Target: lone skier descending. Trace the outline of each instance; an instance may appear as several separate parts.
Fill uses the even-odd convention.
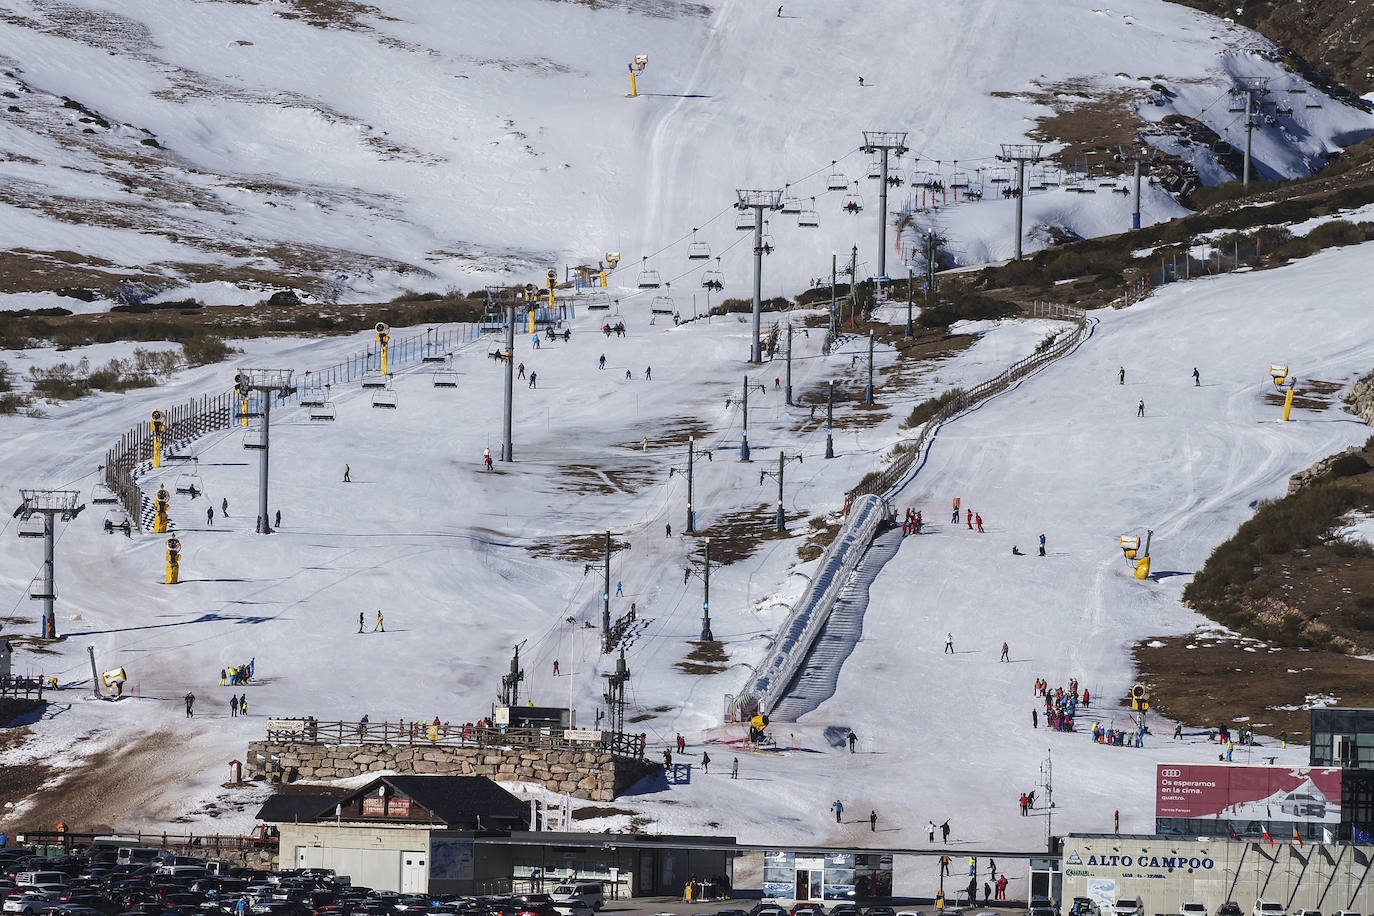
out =
[[[1124,365],[1118,370],[1119,385],[1124,385],[1125,373]]]
[[[360,634],[364,632],[365,620],[364,613],[360,611],[358,617],[358,623],[359,627],[358,632]]]
[[[1200,386],[1200,377],[1199,370],[1195,367],[1192,372],[1192,376],[1196,387],[1196,386]]]
[[[343,482],[351,482],[350,469],[349,465],[346,463],[343,478]]]
[[[1004,642],[1001,648],[1001,652],[1000,661],[1005,662],[1009,662],[1009,648],[1008,643]]]
[[[186,718],[192,718],[194,715],[194,709],[195,697],[194,693],[188,692],[185,697],[185,714]]]
[[[1145,407],[1143,399],[1141,399],[1138,404],[1137,417],[1143,417],[1145,414]]]
[[[944,653],[954,654],[952,636],[952,632],[948,634],[944,647]]]
[[[1039,536],[1039,556],[1043,557],[1046,556],[1046,535],[1042,532]]]
[[[376,623],[373,632],[385,632],[383,614],[380,608],[377,613]]]

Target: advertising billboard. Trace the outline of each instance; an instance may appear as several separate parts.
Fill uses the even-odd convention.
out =
[[[1238,821],[1277,821],[1335,825],[1340,823],[1341,789],[1341,769],[1335,768],[1262,766],[1212,764],[1158,764],[1156,784],[1156,818],[1212,819]]]

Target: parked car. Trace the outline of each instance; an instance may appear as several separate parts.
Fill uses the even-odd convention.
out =
[[[1181,916],[1207,916],[1207,910],[1204,904],[1197,902],[1185,902],[1180,905],[1180,911]]]
[[[1068,916],[1099,916],[1099,908],[1096,902],[1092,898],[1079,896],[1081,897],[1074,897],[1068,911]]]
[[[592,916],[595,912],[591,906],[585,903],[575,900],[571,900],[566,902],[559,902],[553,904],[554,909],[563,916]]]
[[[558,885],[554,888],[550,896],[555,904],[576,902],[585,904],[595,910],[600,910],[604,904],[604,892],[603,885],[598,882],[569,882]]]
[[[1281,903],[1274,901],[1262,900],[1258,900],[1255,904],[1252,910],[1252,916],[1286,916],[1284,907]]]
[[[1294,916],[1322,916],[1321,910],[1311,909],[1300,909],[1295,912]]]
[[[28,892],[8,897],[5,901],[2,908],[5,913],[21,914],[21,916],[35,916],[48,910],[58,904],[57,897],[59,892]]]
[[[1143,903],[1139,897],[1117,898],[1112,907],[1112,912],[1113,916],[1144,916],[1144,910]]]
[[[1233,901],[1228,901],[1219,906],[1214,916],[1243,916],[1243,912],[1237,903]]]

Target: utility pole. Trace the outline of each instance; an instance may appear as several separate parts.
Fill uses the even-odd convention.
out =
[[[880,180],[878,219],[878,258],[877,262],[879,282],[886,281],[886,231],[889,152],[895,152],[899,157],[909,151],[905,143],[908,132],[876,131],[863,131],[864,143],[862,149],[865,154],[879,153],[880,157]]]
[[[501,683],[502,687],[501,696],[502,705],[509,707],[518,705],[519,691],[519,683],[524,680],[524,672],[521,668],[519,659],[520,643],[514,647],[514,652],[508,673],[502,676]]]
[[[836,296],[837,274],[837,253],[832,251],[831,294],[831,298],[829,316],[829,333],[832,337],[835,335],[837,327],[837,301]]]
[[[1022,244],[1023,234],[1023,203],[1025,188],[1025,167],[1027,162],[1036,163],[1041,162],[1041,144],[1001,144],[1002,153],[997,157],[999,161],[1017,163],[1018,177],[1016,200],[1016,225],[1015,260],[1021,260],[1023,252]]]
[[[1141,164],[1138,158],[1133,161],[1134,187],[1134,207],[1132,225],[1132,229],[1138,230],[1141,226]]]
[[[102,682],[99,676],[95,659],[93,646],[88,646],[88,653],[92,672],[93,682],[93,691],[95,699],[101,699],[100,687]]]
[[[76,518],[85,507],[80,501],[80,492],[71,490],[21,489],[22,502],[12,515],[22,523],[17,533],[21,537],[42,537],[44,541],[44,558],[41,582],[30,586],[30,599],[43,601],[42,638],[56,639],[55,608],[55,521],[59,518],[65,522]],[[43,522],[42,532],[28,529],[22,525],[36,515],[41,515]]]
[[[503,444],[500,457],[503,462],[513,462],[513,391],[514,369],[514,331],[518,305],[512,301],[507,311],[505,354],[503,433]],[[518,293],[527,304],[534,289],[533,284],[526,284],[525,288]]]
[[[271,533],[269,521],[270,410],[273,394],[286,398],[295,392],[292,382],[293,369],[258,369],[240,368],[235,377],[235,392],[259,391],[260,414],[245,414],[249,416],[260,416],[262,421],[260,439],[256,442],[248,440],[243,444],[246,448],[260,451],[258,512],[261,522],[258,533],[264,534]]]
[[[611,574],[610,569],[612,553],[631,548],[629,543],[624,543],[617,545],[613,543],[610,530],[605,532],[604,549],[604,554],[602,566],[603,576],[603,616],[602,621],[603,653],[611,650],[610,639],[611,628],[610,613],[610,590]],[[589,563],[584,565],[584,576],[597,566]]]
[[[710,558],[710,543],[711,539],[708,537],[703,539],[703,564],[700,574],[691,565],[684,569],[684,586],[690,577],[695,574],[702,578],[704,587],[702,607],[703,611],[701,636],[700,640],[704,642],[715,642],[712,631],[709,608]]]
[[[1257,126],[1254,116],[1257,108],[1262,108],[1264,103],[1256,104],[1256,99],[1269,94],[1268,77],[1237,77],[1237,86],[1230,91],[1233,95],[1244,94],[1245,133],[1244,156],[1242,178],[1243,187],[1248,188],[1250,179],[1252,155],[1252,131]]]
[[[755,217],[753,296],[750,363],[762,363],[762,357],[760,340],[762,265],[764,252],[763,240],[764,210],[776,211],[781,209],[782,190],[761,190],[737,189],[736,208],[742,210],[753,209]]]
[[[872,331],[870,331],[868,343],[868,379],[865,396],[865,404],[870,406],[874,404],[874,347],[875,343]]]
[[[830,459],[834,458],[833,441],[833,415],[834,393],[834,380],[830,380],[828,388],[827,413],[826,424],[826,447],[825,458]]]
[[[851,265],[849,269],[851,310],[850,323],[851,328],[855,326],[857,303],[857,245],[852,247],[851,256]]]
[[[932,306],[931,300],[936,286],[935,277],[938,264],[938,249],[945,239],[932,229],[927,231],[925,243],[925,310],[929,311]]]
[[[750,386],[746,375],[743,382],[742,417],[742,432],[740,452],[740,462],[751,462],[751,456],[748,438],[748,419],[749,415],[748,398]],[[762,384],[756,384],[762,394],[766,390],[766,386]]]
[[[914,285],[914,267],[909,263],[908,266],[908,285],[907,308],[907,317],[905,329],[905,337],[914,337],[913,309]]]
[[[696,533],[693,495],[694,465],[694,456],[703,454],[709,461],[713,461],[713,452],[709,449],[697,449],[694,444],[694,436],[689,436],[685,473],[687,478],[687,519],[685,533],[690,534]],[[669,477],[684,472],[682,468],[674,466],[669,468]]]
[[[792,357],[793,327],[790,321],[787,327],[786,352],[785,389],[785,404],[792,407]]]
[[[765,478],[771,476],[776,478],[778,486],[777,509],[775,524],[775,530],[779,532],[786,532],[786,520],[783,503],[784,497],[784,482],[785,466],[787,461],[795,461],[801,464],[803,459],[801,455],[795,455],[790,458],[780,451],[777,471],[773,472],[760,470],[760,485],[764,484]]]
[[[1052,774],[1052,748],[1047,750],[1047,757],[1042,766],[1041,771],[1043,779],[1043,785],[1046,791],[1046,851],[1052,849],[1052,839],[1053,835],[1052,822],[1054,810]]]

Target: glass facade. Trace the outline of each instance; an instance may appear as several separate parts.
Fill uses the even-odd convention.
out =
[[[1311,710],[1311,728],[1310,761],[1314,765],[1374,770],[1374,709],[1323,708]]]
[[[821,854],[774,850],[764,854],[763,891],[765,897],[793,900],[859,900],[889,898],[892,892],[892,856],[876,854]]]

